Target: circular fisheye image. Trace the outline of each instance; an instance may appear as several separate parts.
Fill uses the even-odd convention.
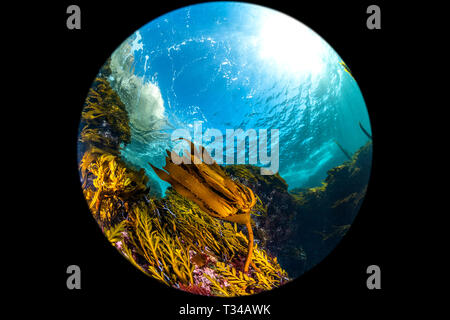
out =
[[[89,91],[82,111],[78,139],[78,158],[81,186],[90,211],[108,240],[133,265],[147,275],[171,287],[199,295],[230,297],[255,294],[276,288],[300,276],[323,260],[336,246],[349,229],[361,205],[367,189],[372,161],[372,138],[368,112],[358,85],[348,66],[326,41],[302,23],[280,12],[257,5],[235,2],[213,2],[185,7],[166,14],[144,25],[119,46],[101,68]]]

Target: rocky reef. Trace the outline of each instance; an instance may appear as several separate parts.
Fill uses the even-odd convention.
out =
[[[266,207],[265,213],[259,216],[253,215],[255,240],[272,255],[278,257],[279,262],[291,277],[297,277],[323,259],[337,244],[349,228],[359,209],[366,192],[370,173],[372,154],[372,142],[368,141],[365,145],[358,150],[348,161],[328,171],[327,177],[319,187],[288,191],[288,186],[281,176],[277,175],[269,176],[260,176],[258,167],[248,165],[235,165],[225,167],[226,172],[239,181],[252,189]]]
[[[79,159],[88,150],[94,147],[108,152],[114,154],[119,154],[120,145],[129,143],[131,139],[128,114],[125,107],[117,93],[111,87],[107,78],[111,75],[110,63],[109,59],[102,67],[99,73],[95,79],[88,93],[83,109],[80,124],[81,131],[79,137]]]
[[[143,168],[135,168],[121,158],[120,153],[121,147],[130,142],[130,130],[126,111],[120,98],[110,86],[108,81],[109,69],[107,62],[100,72],[89,92],[82,115],[79,143],[79,166],[82,188],[90,210],[107,238],[129,261],[146,274],[170,286],[196,294],[220,296],[236,296],[252,294],[277,287],[289,280],[288,274],[282,269],[275,256],[268,255],[264,248],[257,245],[253,248],[253,263],[247,273],[243,272],[249,241],[235,223],[221,221],[206,214],[193,202],[183,197],[173,189],[167,190],[164,198],[158,197]],[[254,207],[264,213],[264,208],[258,205]]]
[[[79,140],[79,169],[83,191],[92,214],[107,238],[128,260],[144,273],[170,286],[200,295],[229,296],[248,295],[275,288],[298,276],[319,262],[332,250],[349,228],[358,211],[367,189],[372,157],[372,141],[368,142],[344,163],[328,171],[328,176],[320,187],[292,191],[280,175],[260,175],[260,168],[252,165],[234,165],[221,167],[230,179],[250,188],[258,200],[251,212],[255,241],[253,252],[253,262],[247,272],[243,272],[249,241],[241,225],[217,219],[207,214],[194,202],[180,195],[174,188],[170,187],[163,198],[156,182],[150,180],[143,169],[134,167],[121,158],[120,149],[131,140],[128,114],[120,98],[109,84],[110,67],[108,61],[100,72],[89,92],[82,115]]]
[[[172,189],[168,190],[164,198],[158,199],[152,197],[146,184],[148,179],[143,170],[135,171],[129,168],[116,156],[104,153],[97,156],[87,151],[81,163],[84,193],[94,217],[111,243],[140,270],[167,285],[198,294],[221,296],[232,296],[252,294],[274,288],[289,280],[287,273],[281,268],[276,258],[268,255],[263,248],[255,246],[253,250],[253,267],[246,273],[242,272],[247,255],[248,239],[233,223],[223,222],[204,213],[197,205],[183,197]]]

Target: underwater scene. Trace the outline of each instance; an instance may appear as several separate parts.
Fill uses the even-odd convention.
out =
[[[81,186],[90,211],[108,240],[133,265],[147,275],[171,287],[195,294],[227,297],[249,295],[276,288],[300,276],[323,260],[336,246],[349,229],[361,205],[367,190],[372,162],[372,133],[367,109],[359,87],[348,66],[326,41],[302,23],[280,12],[257,5],[235,2],[215,2],[194,5],[175,10],[144,25],[119,46],[101,68],[88,93],[81,115],[78,139],[78,160]]]

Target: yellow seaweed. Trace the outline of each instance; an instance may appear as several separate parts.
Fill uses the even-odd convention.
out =
[[[214,275],[210,284],[210,293],[201,292],[200,294],[212,294],[220,296],[248,295],[268,288],[266,282],[273,288],[288,280],[287,276],[276,260],[266,256],[265,251],[256,248],[249,250],[254,240],[248,238],[238,229],[237,224],[250,220],[250,210],[264,206],[250,189],[231,180],[216,163],[201,167],[203,176],[209,187],[201,192],[208,192],[213,189],[223,195],[212,202],[195,202],[177,192],[176,188],[169,189],[163,199],[155,199],[150,196],[147,185],[148,179],[143,169],[138,170],[131,167],[120,158],[120,145],[130,142],[130,131],[128,117],[125,107],[107,81],[109,69],[108,62],[95,80],[88,95],[82,115],[82,129],[80,133],[80,141],[82,157],[79,167],[84,195],[93,215],[99,224],[108,240],[137,268],[149,276],[170,286],[180,288],[195,288],[198,284],[193,285],[194,269],[199,268],[213,269]],[[250,253],[254,253],[251,272],[247,274],[237,271],[233,264]],[[201,267],[196,264],[198,254],[206,256]],[[210,211],[204,204],[210,205],[216,210]]]

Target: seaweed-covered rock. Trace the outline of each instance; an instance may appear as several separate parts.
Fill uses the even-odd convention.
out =
[[[295,237],[295,229],[290,227],[292,224],[298,209],[298,204],[295,198],[288,191],[288,185],[279,174],[271,175],[261,175],[259,167],[248,165],[232,165],[224,167],[225,171],[233,178],[238,180],[243,184],[251,188],[261,201],[265,209],[261,214],[256,214],[252,216],[255,225],[254,232],[256,241],[261,246],[267,249],[270,254],[277,257],[282,265],[287,265],[290,261],[295,260],[295,265],[302,263],[303,255],[301,248],[289,248],[289,239]],[[294,251],[297,255],[293,255]]]
[[[81,118],[80,126],[81,130],[80,135],[79,159],[88,150],[93,147],[101,149],[114,154],[119,154],[121,144],[128,144],[131,140],[131,136],[129,124],[129,117],[125,107],[118,94],[112,89],[108,79],[110,72],[110,61],[108,60],[102,68],[92,84],[85,102]]]
[[[354,154],[351,160],[328,171],[328,175],[321,187],[308,189],[304,191],[292,193],[299,203],[299,209],[293,221],[294,231],[298,236],[291,242],[294,247],[300,246],[305,250],[307,258],[305,268],[308,269],[320,262],[337,244],[346,233],[358,212],[366,192],[370,174],[372,154],[372,142],[370,141]]]
[[[367,183],[369,179],[372,155],[372,144],[370,140],[366,145],[360,148],[349,161],[328,171],[328,175],[321,186],[302,190],[296,190],[288,191],[288,186],[279,174],[268,176],[259,175],[259,168],[251,165],[240,165],[226,166],[225,169],[231,176],[252,189],[261,200],[266,209],[263,215],[253,217],[255,224],[255,239],[262,246],[268,250],[269,254],[277,257],[280,263],[290,275],[296,277],[321,261],[337,244],[349,228],[359,209],[367,189]]]
[[[82,187],[90,208],[109,241],[138,268],[150,276],[170,286],[198,294],[227,296],[248,295],[277,287],[321,261],[334,247],[347,230],[356,214],[366,191],[371,162],[372,146],[370,142],[356,152],[350,160],[328,172],[328,176],[321,187],[290,191],[287,184],[279,174],[262,176],[258,167],[247,164],[222,167],[231,178],[250,188],[258,200],[252,211],[256,241],[253,262],[248,271],[244,273],[249,241],[238,224],[221,221],[209,216],[195,203],[182,196],[171,188],[162,199],[158,185],[151,182],[143,169],[134,167],[120,157],[120,148],[130,142],[131,137],[128,113],[119,96],[109,84],[109,62],[107,62],[96,79],[90,91],[82,114],[79,155]]]

